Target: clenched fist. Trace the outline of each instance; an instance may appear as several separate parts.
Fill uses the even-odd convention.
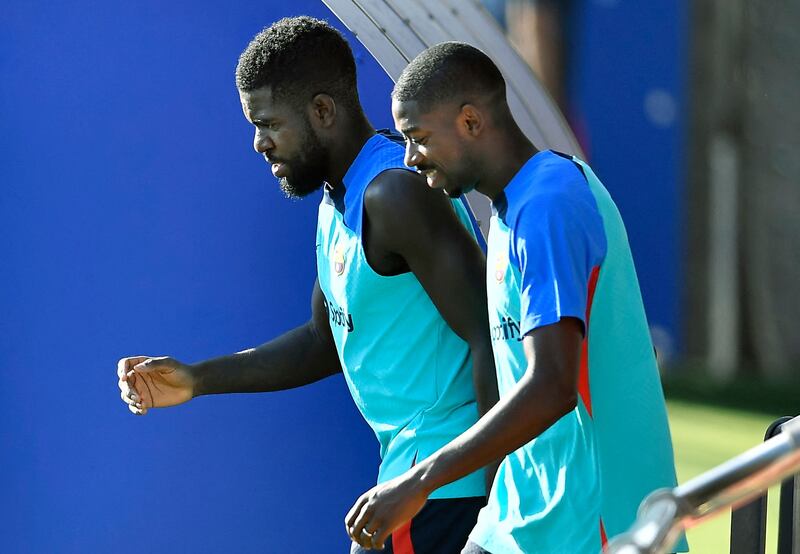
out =
[[[149,408],[173,406],[186,402],[194,397],[195,380],[189,366],[169,357],[134,356],[121,359],[118,363],[117,375],[119,379],[118,383],[121,393],[121,397],[132,413],[139,415],[145,415]]]

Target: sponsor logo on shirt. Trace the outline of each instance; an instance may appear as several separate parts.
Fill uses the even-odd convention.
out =
[[[499,254],[496,259],[494,268],[495,270],[495,278],[498,284],[504,281],[509,261],[507,255],[503,254]]]
[[[512,340],[521,341],[524,339],[520,334],[519,322],[514,320],[510,317],[504,316],[500,318],[500,323],[496,325],[491,326],[490,330],[492,341]]]
[[[330,324],[332,328],[336,326],[345,328],[348,333],[353,332],[354,328],[354,324],[352,315],[346,312],[334,303],[328,301],[326,297],[323,296],[323,302],[325,309],[329,316]]]
[[[333,269],[336,275],[342,275],[344,271],[345,261],[344,257],[343,248],[341,245],[338,245],[335,250],[333,258]]]

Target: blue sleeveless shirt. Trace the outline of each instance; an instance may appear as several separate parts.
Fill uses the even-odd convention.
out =
[[[357,406],[375,433],[380,445],[381,464],[378,477],[379,483],[396,477],[449,442],[476,422],[478,415],[472,380],[472,364],[468,346],[446,323],[413,273],[385,276],[376,273],[367,261],[362,238],[362,219],[365,190],[376,176],[389,169],[408,169],[403,163],[404,147],[378,133],[367,141],[344,177],[344,192],[326,190],[319,208],[316,251],[319,282],[346,382]],[[452,498],[485,495],[483,472],[479,471],[435,491],[430,498]],[[452,201],[460,219],[475,233],[462,201]]]

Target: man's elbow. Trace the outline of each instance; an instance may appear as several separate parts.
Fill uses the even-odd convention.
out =
[[[574,384],[556,382],[551,384],[547,392],[547,396],[550,400],[549,404],[553,421],[556,421],[569,413],[576,408],[578,400],[578,393]]]
[[[559,406],[559,417],[561,417],[572,411],[577,407],[578,395],[574,387],[572,388],[565,388],[559,396],[560,401]]]

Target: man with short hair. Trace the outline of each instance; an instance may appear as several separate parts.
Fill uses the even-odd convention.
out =
[[[304,197],[325,186],[317,223],[317,280],[312,295],[311,318],[307,323],[256,348],[191,365],[170,358],[132,357],[119,360],[118,374],[122,397],[134,414],[145,414],[150,408],[177,405],[204,394],[274,391],[305,385],[342,371],[357,405],[379,440],[382,460],[377,482],[393,479],[469,428],[496,400],[497,390],[487,322],[483,274],[485,262],[465,206],[426,186],[423,178],[403,165],[403,144],[373,130],[359,103],[353,54],[343,37],[325,22],[305,16],[280,20],[257,35],[241,55],[235,76],[245,118],[255,126],[254,149],[264,156],[288,197]],[[436,492],[417,518],[394,533],[388,552],[459,552],[485,501],[486,478],[481,471],[471,472]],[[453,274],[439,266],[457,269]]]
[[[384,536],[413,515],[433,490],[504,455],[486,507],[482,511],[463,553],[598,554],[607,537],[622,532],[634,521],[638,505],[651,490],[675,485],[674,462],[663,394],[629,245],[620,214],[605,188],[587,165],[575,157],[551,151],[538,151],[517,126],[506,102],[504,78],[493,62],[475,47],[453,42],[430,47],[409,64],[394,87],[392,110],[397,129],[407,138],[406,163],[426,175],[428,185],[455,198],[473,188],[492,199],[493,208],[487,251],[487,287],[490,327],[501,399],[475,426],[403,475],[362,494],[345,518],[349,533],[366,548],[380,546]]]

